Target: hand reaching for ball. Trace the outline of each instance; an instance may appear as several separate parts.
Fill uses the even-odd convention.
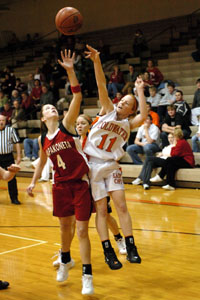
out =
[[[67,70],[72,69],[73,69],[74,61],[75,57],[75,53],[74,52],[71,57],[71,51],[72,50],[69,50],[65,49],[64,54],[62,50],[61,52],[61,55],[62,61],[58,59],[58,63],[65,69]]]
[[[99,60],[99,56],[100,52],[92,47],[88,45],[86,45],[86,46],[89,51],[85,51],[86,57],[87,58],[91,59],[94,63],[98,58]]]

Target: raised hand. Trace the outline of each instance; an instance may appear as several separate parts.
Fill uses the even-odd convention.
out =
[[[137,78],[135,82],[135,86],[137,90],[140,89],[144,89],[144,80],[143,82],[142,78],[138,77]]]
[[[89,51],[85,51],[86,57],[87,58],[91,59],[94,63],[99,57],[100,52],[92,47],[88,45],[86,45],[86,46]]]
[[[74,61],[75,57],[75,53],[74,52],[71,57],[71,51],[72,50],[69,50],[65,49],[64,53],[63,51],[61,51],[61,55],[62,61],[58,59],[58,63],[65,69],[67,70],[72,69],[73,69]]]

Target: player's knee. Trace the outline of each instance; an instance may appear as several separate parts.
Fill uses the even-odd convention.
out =
[[[88,235],[88,231],[86,227],[84,226],[81,226],[77,227],[77,235],[79,239],[82,239],[87,237]]]

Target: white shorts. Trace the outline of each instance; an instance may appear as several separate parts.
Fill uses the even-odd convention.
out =
[[[106,161],[99,159],[94,158],[90,158],[89,160],[90,170],[90,179],[92,194],[94,200],[97,201],[105,197],[107,197],[109,192],[119,190],[124,190],[124,186],[122,176],[122,171],[118,163],[112,160],[110,161]]]

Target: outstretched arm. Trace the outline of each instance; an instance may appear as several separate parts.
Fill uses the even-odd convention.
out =
[[[82,95],[79,83],[76,76],[74,69],[74,64],[75,52],[71,57],[71,51],[69,50],[65,50],[64,54],[61,50],[61,54],[62,60],[58,60],[59,64],[66,70],[68,76],[72,91],[73,95],[72,101],[71,102],[67,113],[63,120],[63,124],[66,129],[70,132],[74,134],[76,133],[75,128],[75,122],[80,112],[80,107],[82,99]]]
[[[47,157],[45,153],[42,148],[41,143],[41,137],[39,137],[38,140],[39,145],[40,149],[40,158],[35,170],[34,173],[31,183],[28,187],[27,189],[27,193],[31,196],[33,196],[33,190],[38,179],[40,178],[41,174],[42,171],[46,163],[47,159]]]
[[[99,95],[99,99],[101,103],[101,105],[104,110],[106,114],[113,110],[114,108],[113,104],[110,98],[109,98],[107,89],[106,84],[106,79],[103,70],[100,58],[99,56],[100,54],[97,50],[88,45],[86,46],[88,50],[89,51],[85,51],[86,55],[86,58],[90,58],[93,62],[94,64],[94,68],[95,74],[98,90]]]
[[[0,167],[0,179],[7,181],[10,181],[20,169],[20,166],[15,164],[10,165],[7,169],[8,169],[7,171]]]
[[[144,95],[144,83],[142,79],[138,77],[135,83],[135,85],[139,99],[139,109],[140,113],[134,118],[131,121],[130,119],[130,123],[131,129],[132,129],[141,125],[147,117],[147,110],[146,99]]]

